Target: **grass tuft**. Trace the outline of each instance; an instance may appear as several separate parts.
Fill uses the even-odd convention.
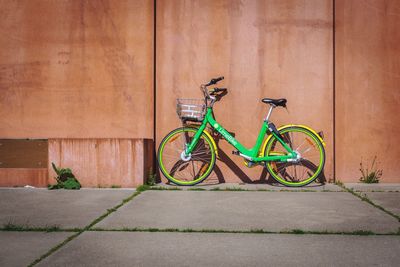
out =
[[[150,189],[150,186],[145,184],[138,186],[136,189],[137,192],[142,192]]]
[[[14,224],[10,222],[8,223],[3,225],[2,230],[5,231],[24,231],[26,228],[26,226],[18,225]]]
[[[46,232],[55,232],[60,231],[60,227],[56,225],[50,227],[46,227]]]
[[[306,232],[300,229],[294,229],[292,230],[288,233],[297,234],[305,234]]]
[[[378,163],[376,162],[377,158],[377,156],[375,155],[372,161],[372,163],[370,167],[364,167],[362,160],[361,158],[360,167],[360,171],[362,176],[359,179],[360,182],[367,183],[379,183],[379,179],[380,179],[383,173],[383,170],[378,168]]]
[[[248,189],[237,187],[226,187],[226,188],[222,190],[224,191],[249,191]]]
[[[167,187],[158,186],[154,187],[150,187],[148,190],[158,190],[163,191],[161,190],[174,191],[178,191],[182,190],[182,188],[176,187]]]
[[[266,192],[271,192],[275,191],[275,190],[260,188],[255,191]]]
[[[220,191],[222,190],[218,187],[216,187],[209,190],[210,191]]]
[[[341,187],[345,189],[344,186],[343,182],[339,180],[338,179],[335,183],[336,185]]]
[[[317,190],[307,189],[282,189],[277,192],[317,192]]]
[[[188,191],[206,191],[206,189],[197,187],[192,187],[194,188],[189,188]]]
[[[267,231],[266,231],[263,229],[252,229],[251,228],[250,233],[261,233],[259,234],[268,233],[272,233]]]
[[[0,231],[11,231],[30,232],[72,232],[77,231],[74,229],[62,229],[58,226],[56,225],[41,227],[30,227],[26,225],[18,225],[10,222],[5,224],[0,229]]]
[[[356,230],[358,231],[353,231],[352,234],[355,235],[375,235],[375,233],[371,231],[367,230]]]

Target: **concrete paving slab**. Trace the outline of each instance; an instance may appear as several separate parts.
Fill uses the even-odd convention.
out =
[[[363,236],[321,235],[251,234],[238,234],[180,233],[97,232],[85,232],[39,264],[39,266],[192,266],[330,266],[398,266],[400,262],[400,238],[396,236]]]
[[[53,232],[49,233],[41,232],[0,232],[0,266],[26,266],[28,265],[55,246],[60,243],[73,234],[74,233],[60,232]]]
[[[177,187],[183,190],[190,190],[197,189],[212,190],[218,188],[222,190],[225,189],[239,189],[256,191],[260,190],[271,191],[312,191],[319,192],[326,191],[341,192],[346,190],[334,184],[321,184],[313,183],[309,185],[300,188],[288,187],[278,184],[257,184],[235,183],[208,184],[200,184],[193,186],[177,186],[173,184],[168,184],[160,183],[154,187],[162,187],[167,189],[169,188],[173,188]]]
[[[400,224],[395,218],[378,209],[347,192],[250,192],[246,191],[238,192],[223,191],[219,192],[209,191],[146,191],[99,223],[95,227],[110,229],[135,228],[152,228],[207,229],[240,230],[263,229],[267,231],[286,231],[297,229],[312,231],[348,231],[364,230],[379,233],[397,232]]]
[[[101,215],[108,209],[118,204],[125,198],[134,193],[133,190],[95,189],[65,190],[28,189],[0,189],[0,226],[10,223],[33,227],[57,226],[63,228],[67,228],[84,227]]]
[[[380,206],[393,213],[400,216],[400,193],[392,192],[365,192],[360,194],[365,195],[371,200],[371,201]]]
[[[400,183],[379,183],[375,184],[355,183],[344,183],[345,187],[352,189],[357,192],[400,192]]]

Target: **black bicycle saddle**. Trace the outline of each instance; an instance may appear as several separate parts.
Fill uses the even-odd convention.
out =
[[[276,106],[279,106],[286,107],[287,100],[284,98],[278,99],[264,98],[263,97],[262,102],[268,104],[272,104]]]

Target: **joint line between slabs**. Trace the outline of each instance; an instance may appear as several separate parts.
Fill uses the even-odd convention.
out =
[[[339,182],[336,183],[336,184],[341,187],[347,192],[353,195],[362,201],[367,203],[374,207],[374,208],[378,209],[395,218],[399,223],[400,221],[400,216],[395,214],[381,206],[375,203],[371,200],[368,198],[366,194],[364,196],[361,194],[362,192],[359,193],[350,188],[347,188],[343,183]],[[399,229],[399,234],[400,232],[400,227]]]
[[[34,266],[57,251],[71,241],[83,233],[87,231],[90,231],[93,226],[101,221],[116,211],[141,193],[143,192],[142,190],[138,190],[135,192],[130,196],[122,200],[122,202],[112,208],[107,210],[104,214],[95,219],[89,224],[85,227],[81,229],[77,232],[71,236],[70,236],[63,241],[57,245],[53,247],[30,264],[27,266]]]

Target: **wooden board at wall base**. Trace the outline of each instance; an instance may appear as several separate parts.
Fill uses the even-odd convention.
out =
[[[0,168],[30,168],[28,169],[37,168],[46,168],[47,164],[48,154],[48,141],[40,139],[39,140],[31,139],[0,139]]]

